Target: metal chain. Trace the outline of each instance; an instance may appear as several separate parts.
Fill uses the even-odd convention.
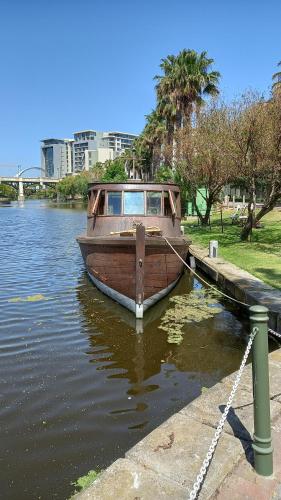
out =
[[[281,338],[281,334],[280,334],[269,328],[268,327],[268,332],[280,338]]]
[[[220,437],[231,406],[243,372],[245,365],[251,349],[254,338],[258,331],[258,327],[254,327],[250,335],[249,341],[246,349],[238,372],[234,383],[226,406],[222,416],[220,420],[216,430],[209,449],[204,460],[199,473],[194,483],[191,491],[189,496],[189,500],[195,500],[202,484],[208,468],[214,453]]]

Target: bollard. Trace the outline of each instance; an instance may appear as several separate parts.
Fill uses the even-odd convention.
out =
[[[273,472],[273,449],[271,441],[270,409],[269,388],[268,346],[268,310],[265,306],[256,305],[250,307],[250,315],[251,331],[257,327],[257,332],[253,342],[253,355],[252,359],[253,381],[254,417],[254,429],[253,444],[255,469],[257,473],[263,476],[270,476]]]
[[[209,258],[217,258],[218,256],[218,241],[214,240],[210,240],[209,243]]]

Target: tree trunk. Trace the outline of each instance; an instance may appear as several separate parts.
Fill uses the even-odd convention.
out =
[[[255,217],[256,201],[256,186],[255,179],[256,178],[252,177],[251,182],[250,189],[249,191],[250,197],[248,205],[248,218],[241,232],[241,233],[240,237],[241,241],[247,241],[252,229],[255,225],[256,221]]]
[[[197,215],[200,221],[203,226],[207,226],[209,222],[210,215],[213,203],[213,199],[210,197],[209,196],[206,200],[206,210],[204,215],[201,213],[197,205],[196,200],[196,194],[194,198],[193,196],[193,201]]]

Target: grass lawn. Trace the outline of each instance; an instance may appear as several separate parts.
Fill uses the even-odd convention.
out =
[[[219,244],[219,256],[245,270],[249,272],[275,288],[281,289],[281,209],[279,208],[270,213],[261,220],[262,228],[253,230],[252,242],[241,242],[240,239],[241,226],[231,224],[230,215],[234,212],[230,210],[223,212],[224,234],[221,233],[220,216],[216,214],[211,217],[211,229],[207,227],[198,226],[197,217],[190,217],[181,224],[185,226],[185,234],[191,237],[193,243],[207,248],[211,239],[218,240]]]

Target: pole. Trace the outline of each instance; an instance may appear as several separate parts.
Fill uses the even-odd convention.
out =
[[[268,310],[265,306],[256,305],[250,307],[250,315],[251,331],[256,328],[257,332],[253,342],[253,357],[252,361],[253,379],[254,415],[254,431],[253,442],[255,469],[257,473],[263,476],[270,476],[273,472],[273,449],[271,441],[270,410],[269,387],[268,349]]]
[[[136,227],[136,292],[135,290],[136,296],[135,300],[136,308],[136,318],[143,318],[143,313],[144,291],[144,276],[145,254],[145,227],[141,224],[137,224]]]

